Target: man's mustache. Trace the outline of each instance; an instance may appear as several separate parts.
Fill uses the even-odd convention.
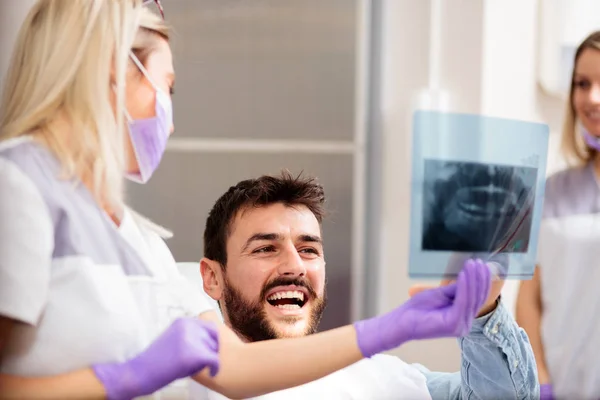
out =
[[[280,276],[271,281],[264,286],[261,293],[261,299],[265,299],[268,292],[272,289],[281,286],[291,286],[304,287],[308,291],[310,298],[317,298],[317,295],[310,282],[307,278],[303,277],[296,277],[294,278],[290,277]]]

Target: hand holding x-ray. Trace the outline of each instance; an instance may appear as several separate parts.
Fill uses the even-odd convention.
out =
[[[475,259],[480,265],[484,265],[489,269],[492,281],[487,299],[481,308],[478,312],[477,317],[482,316],[494,310],[496,306],[497,300],[500,295],[504,285],[507,274],[509,257],[505,254],[498,254],[489,258],[489,260],[485,262],[480,259],[481,254],[477,254],[467,255],[459,253],[454,253],[451,256],[448,264],[446,268],[446,276],[458,276],[466,264],[469,259]],[[409,290],[409,295],[412,297],[426,290],[437,287],[433,285],[427,285],[419,284],[412,286]],[[443,279],[438,286],[446,286],[454,283],[456,279]]]
[[[467,260],[459,274],[456,282],[439,287],[421,291],[406,302],[390,312],[381,316],[357,322],[355,325],[359,347],[365,357],[392,349],[399,346],[408,341],[439,338],[460,337],[469,334],[473,322],[480,311],[485,308],[486,300],[490,298],[491,274],[489,268],[480,260]]]

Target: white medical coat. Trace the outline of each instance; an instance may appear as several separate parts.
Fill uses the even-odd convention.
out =
[[[46,149],[28,138],[6,140],[0,146],[0,315],[20,321],[1,366],[0,372],[24,376],[48,376],[89,367],[95,363],[122,362],[140,353],[179,316],[196,316],[212,308],[201,292],[178,273],[175,261],[166,245],[158,235],[145,227],[144,222],[136,223],[130,213],[125,213],[121,226],[117,228],[96,204],[85,187],[59,179],[60,169],[58,162]],[[171,398],[167,392],[175,390],[181,399],[181,381],[164,390],[161,399]]]

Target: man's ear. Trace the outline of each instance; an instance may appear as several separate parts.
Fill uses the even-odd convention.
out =
[[[200,262],[200,272],[202,276],[204,290],[213,300],[219,301],[222,296],[224,284],[222,266],[217,262],[204,257]]]

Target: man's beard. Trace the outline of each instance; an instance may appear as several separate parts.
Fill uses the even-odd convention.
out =
[[[269,290],[279,286],[295,286],[307,288],[312,305],[308,323],[303,336],[316,333],[326,305],[326,292],[325,288],[322,297],[318,297],[309,281],[304,277],[290,278],[282,276],[265,285],[257,301],[253,302],[246,301],[239,290],[233,286],[225,279],[222,308],[224,306],[231,328],[239,335],[251,342],[275,339],[284,337],[267,318],[266,309],[266,295]],[[292,324],[300,319],[296,316],[283,317],[283,321]]]

